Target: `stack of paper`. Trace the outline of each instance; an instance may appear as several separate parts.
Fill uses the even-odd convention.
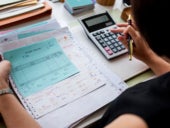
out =
[[[92,113],[98,110],[112,101],[128,87],[125,82],[121,80],[121,78],[112,72],[101,62],[89,55],[94,54],[94,53],[85,47],[83,42],[79,43],[71,32],[68,27],[61,28],[56,19],[50,20],[34,24],[10,31],[0,35],[0,57],[10,61],[12,68],[10,76],[10,81],[11,87],[27,111],[38,121],[42,128],[69,128]]]
[[[11,0],[10,2],[8,1],[9,2],[5,1],[7,2],[4,1],[0,2],[0,11],[1,13],[0,20],[8,18],[14,16],[33,10],[40,8],[44,6],[43,4],[39,4],[37,0]]]
[[[29,17],[38,16],[36,15],[42,14],[51,10],[51,7],[48,6],[47,2],[41,2],[37,0],[11,0],[7,1],[0,1],[0,28],[5,25],[10,24],[14,22],[20,21],[24,19],[27,19],[27,21]]]
[[[64,5],[65,8],[72,14],[76,14],[89,10],[94,9],[94,2],[91,0],[65,0]]]

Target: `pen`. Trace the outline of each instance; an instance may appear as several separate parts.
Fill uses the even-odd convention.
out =
[[[58,2],[64,2],[64,0],[51,0],[53,3]]]
[[[133,41],[130,35],[128,35],[128,46],[129,56],[129,60],[132,60],[133,50]],[[127,21],[129,25],[133,25],[132,24],[131,16],[130,13]]]

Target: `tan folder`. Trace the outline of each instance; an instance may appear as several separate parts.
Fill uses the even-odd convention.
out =
[[[0,29],[3,29],[1,28],[12,26],[20,23],[24,23],[24,22],[38,18],[40,18],[40,16],[48,15],[51,14],[52,10],[52,7],[47,3],[49,2],[44,2],[44,5],[46,5],[42,8],[35,10],[22,14],[12,17],[1,20],[0,21]]]

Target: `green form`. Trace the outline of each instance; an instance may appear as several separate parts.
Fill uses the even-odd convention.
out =
[[[69,59],[65,54],[55,38],[50,38],[45,40],[29,45],[23,47],[8,51],[4,52],[3,57],[4,55],[4,59],[8,60],[11,62],[12,66],[11,76],[20,93],[21,93],[23,97],[26,97],[38,92],[44,89],[57,83],[58,82],[63,80],[79,72],[79,71],[75,66]]]

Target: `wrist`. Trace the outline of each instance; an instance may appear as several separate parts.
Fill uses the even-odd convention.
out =
[[[13,92],[9,87],[7,88],[0,89],[0,96],[7,94],[13,94]]]
[[[151,54],[149,55],[151,56],[147,57],[151,59],[147,59],[145,62],[150,68],[154,73],[154,74],[158,76],[166,73],[170,71],[170,66],[169,62],[168,62],[165,60],[160,56],[155,53]]]
[[[5,88],[9,88],[9,80],[7,80],[5,79],[0,76],[0,90]]]
[[[141,60],[145,63],[150,66],[151,65],[155,63],[155,59],[156,60],[161,57],[158,56],[158,55],[151,50],[148,50],[145,54],[143,58]]]
[[[4,91],[4,89],[6,90],[7,89],[8,91],[7,92],[3,92],[3,94],[0,95],[0,112],[1,114],[8,109],[8,106],[9,108],[13,101],[14,102],[15,102],[15,98],[16,99],[14,94],[13,93],[11,89],[9,91],[8,89],[9,88],[7,88],[2,89],[0,89],[2,91],[3,90]]]

